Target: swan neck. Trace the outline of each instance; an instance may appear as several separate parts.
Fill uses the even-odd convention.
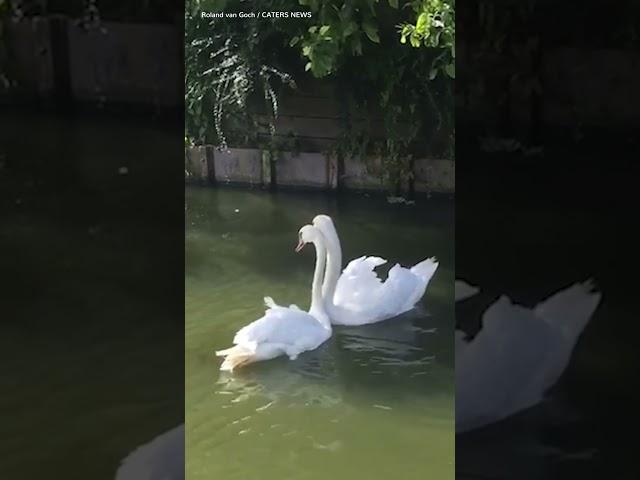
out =
[[[325,281],[323,287],[323,295],[330,304],[333,304],[333,300],[337,284],[341,271],[342,255],[340,242],[336,232],[334,230],[333,235],[330,235],[331,240],[327,241],[328,245],[327,262],[325,277]]]
[[[310,313],[318,319],[325,326],[331,325],[326,313],[323,300],[322,290],[322,286],[325,274],[325,267],[327,255],[327,252],[325,244],[322,240],[316,240],[314,244],[316,251],[316,259],[312,285],[312,289]]]

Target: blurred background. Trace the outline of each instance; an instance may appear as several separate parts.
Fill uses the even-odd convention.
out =
[[[624,430],[634,429],[635,378],[632,372],[639,358],[634,344],[638,334],[633,290],[637,239],[637,216],[633,214],[638,173],[638,130],[640,120],[637,90],[639,8],[634,2],[621,2],[606,14],[595,4],[538,0],[529,2],[494,1],[458,2],[456,75],[456,275],[482,287],[485,294],[456,309],[458,326],[472,334],[480,328],[482,312],[502,293],[529,308],[567,285],[593,277],[603,296],[601,304],[581,336],[567,370],[541,406],[486,429],[456,437],[456,471],[459,478],[567,478],[634,477],[637,471]]]
[[[169,2],[108,2],[0,1],[0,123],[0,269],[2,275],[0,327],[3,428],[0,450],[0,477],[22,479],[50,476],[79,479],[94,478],[112,479],[121,460],[136,447],[181,422],[184,415],[183,388],[184,335],[183,310],[184,221],[182,63],[182,7],[175,11]]]

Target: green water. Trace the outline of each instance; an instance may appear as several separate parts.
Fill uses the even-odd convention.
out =
[[[312,193],[291,194],[190,187],[186,193],[186,297],[185,301],[186,467],[188,480],[219,478],[269,480],[332,478],[403,479],[449,479],[454,477],[454,434],[453,285],[454,247],[452,202],[441,200],[424,201],[413,207],[388,205],[384,199],[360,196],[335,197]],[[409,265],[435,254],[441,264],[418,308],[398,318],[365,327],[336,327],[331,339],[315,351],[304,353],[295,362],[282,358],[254,365],[232,375],[221,373],[214,351],[229,346],[236,330],[263,315],[262,297],[269,294],[278,302],[308,308],[313,261],[311,248],[298,255],[293,252],[299,228],[321,212],[333,216],[340,234],[346,260],[367,253]]]

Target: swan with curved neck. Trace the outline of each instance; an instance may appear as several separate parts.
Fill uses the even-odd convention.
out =
[[[295,249],[296,253],[300,252],[307,243],[313,243],[316,250],[316,256],[315,267],[312,281],[311,302],[308,313],[319,321],[326,328],[331,329],[331,324],[325,306],[323,296],[323,283],[325,275],[326,262],[327,258],[327,249],[324,235],[315,227],[311,225],[304,225],[299,232],[299,242]]]
[[[313,225],[306,225],[299,230],[299,242],[294,251],[299,252],[308,243],[314,244],[316,251],[315,271],[313,277],[310,311],[305,312],[294,305],[287,307],[277,305],[270,297],[265,297],[265,303],[268,307],[264,316],[239,330],[233,340],[234,346],[225,350],[217,351],[215,355],[225,357],[220,369],[230,371],[254,362],[268,360],[286,354],[292,361],[302,352],[315,349],[332,335],[331,325],[322,296],[322,288],[326,259],[326,247],[323,234]]]
[[[313,225],[318,228],[326,240],[327,252],[327,259],[324,282],[322,290],[326,308],[332,323],[343,325],[360,325],[378,322],[401,314],[412,309],[424,294],[428,285],[439,264],[434,257],[425,260],[410,268],[405,268],[397,264],[390,270],[387,280],[382,282],[373,269],[383,264],[387,261],[379,257],[364,256],[351,261],[341,274],[342,260],[342,253],[340,241],[332,219],[326,215],[318,215],[313,220]]]

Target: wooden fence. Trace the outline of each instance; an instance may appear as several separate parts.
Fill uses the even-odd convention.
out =
[[[107,102],[112,101],[179,107],[183,105],[183,37],[180,29],[170,24],[130,24],[106,22],[98,29],[86,31],[73,20],[64,17],[50,18],[34,17],[15,23],[8,20],[5,25],[5,42],[9,56],[15,63],[15,72],[23,94],[45,99],[54,94],[56,89],[68,88],[73,98],[79,101]],[[640,95],[634,81],[640,71],[640,53],[622,50],[593,50],[559,47],[546,52],[538,69],[543,95],[542,115],[544,123],[550,126],[571,126],[580,118],[583,126],[640,125]],[[340,104],[325,90],[319,89],[318,85],[301,83],[296,94],[283,97],[277,134],[285,136],[294,133],[306,142],[310,151],[324,151],[342,130]],[[499,109],[495,104],[483,103],[483,99],[496,97],[479,93],[471,98],[455,97],[477,121],[485,124],[495,118]],[[510,88],[513,121],[527,126],[533,116],[523,82],[513,82]],[[465,66],[473,73],[473,55],[471,47],[458,42],[457,46],[459,69],[456,82],[462,85],[475,79],[465,73]],[[495,59],[495,76],[499,78],[503,61],[498,55]],[[371,121],[375,129],[381,127],[381,115],[375,115]],[[497,79],[493,86],[501,89],[504,85]]]

